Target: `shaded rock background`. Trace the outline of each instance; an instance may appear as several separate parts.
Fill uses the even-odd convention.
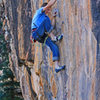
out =
[[[100,27],[99,23],[100,25],[100,0],[91,0],[92,2],[91,3],[92,7],[91,8],[93,21],[93,25],[92,29],[97,41],[97,55],[96,59],[97,57],[96,71],[96,100],[99,100],[100,98],[100,84],[99,86],[100,80],[100,30],[99,25]]]
[[[7,16],[7,26],[6,30],[10,35],[10,40],[9,38],[10,43],[11,51],[9,58],[10,58],[10,64],[11,68],[20,84],[22,90],[23,96],[25,100],[99,100],[100,98],[99,77],[100,72],[99,71],[99,36],[99,23],[99,0],[66,0],[60,1],[62,0],[57,0],[56,5],[55,3],[54,8],[57,8],[59,12],[58,16],[56,18],[56,27],[55,27],[57,35],[63,33],[64,33],[64,38],[62,42],[58,43],[60,50],[61,55],[60,59],[60,64],[66,64],[66,69],[56,74],[54,70],[54,64],[52,61],[52,54],[49,48],[38,43],[35,44],[35,46],[32,46],[29,39],[31,32],[31,21],[33,16],[35,12],[45,0],[3,0],[3,1],[5,5],[5,16]],[[97,58],[97,66],[96,63],[96,56]]]

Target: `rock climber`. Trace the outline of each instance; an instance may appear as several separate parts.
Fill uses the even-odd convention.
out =
[[[59,50],[58,46],[54,43],[54,41],[60,41],[61,40],[63,36],[62,35],[56,36],[54,36],[52,31],[53,29],[53,25],[52,27],[50,19],[47,15],[49,12],[50,14],[51,8],[54,4],[55,4],[56,0],[51,0],[47,3],[43,3],[40,9],[38,9],[33,17],[31,27],[32,32],[31,37],[31,41],[33,41],[35,43],[37,40],[39,43],[43,43],[43,44],[45,43],[51,50],[53,54],[53,60],[55,63],[55,71],[56,73],[62,70],[63,69],[65,69],[65,65],[61,66],[58,65],[59,59]],[[52,36],[54,40],[53,42],[52,38]],[[56,16],[56,12],[55,15],[53,16]]]

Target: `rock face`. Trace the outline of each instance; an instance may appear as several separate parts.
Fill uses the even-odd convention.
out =
[[[11,48],[11,52],[9,58],[10,58],[10,62],[11,68],[13,71],[18,81],[19,80],[20,81],[20,85],[22,90],[23,96],[25,100],[99,100],[100,96],[96,96],[95,91],[97,90],[96,85],[100,81],[96,81],[96,59],[97,43],[98,43],[92,31],[92,30],[94,26],[93,11],[96,8],[90,9],[94,6],[91,7],[92,3],[96,0],[57,0],[56,5],[55,3],[54,8],[57,8],[59,13],[57,17],[56,18],[55,34],[57,35],[63,33],[64,35],[63,41],[60,42],[62,43],[56,43],[59,45],[60,53],[60,64],[64,64],[66,65],[66,69],[56,74],[54,70],[55,67],[53,62],[52,61],[52,54],[49,48],[48,48],[37,42],[34,47],[30,42],[29,38],[31,33],[31,21],[33,16],[35,12],[45,0],[3,0],[3,1],[5,5],[5,15],[8,17],[7,22],[9,34],[11,34],[10,44]],[[99,94],[99,90],[96,92]],[[32,63],[33,61],[34,59],[34,64]]]
[[[100,84],[99,86],[100,80],[100,27],[99,29],[100,23],[100,0],[92,0],[92,4],[91,2],[92,7],[92,11],[93,23],[93,32],[96,38],[97,42],[97,54],[96,59],[97,57],[96,71],[96,100],[99,100],[100,98]]]

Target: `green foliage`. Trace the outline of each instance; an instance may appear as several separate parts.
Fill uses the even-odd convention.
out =
[[[20,91],[17,90],[21,88],[19,86],[19,82],[14,81],[14,77],[15,78],[12,72],[9,67],[9,59],[7,47],[7,44],[4,38],[3,34],[1,34],[0,37],[0,71],[2,71],[2,74],[0,74],[0,100],[23,100],[22,95]]]
[[[0,21],[0,30],[2,28],[3,24],[4,23]]]
[[[18,97],[14,97],[13,99],[5,94],[6,95],[2,97],[1,100],[24,100],[22,98]]]
[[[9,78],[10,79],[14,77],[11,77],[11,74],[7,75],[5,74],[1,76],[0,77],[0,81],[4,81],[8,79]],[[9,69],[9,68],[8,67],[8,69]]]

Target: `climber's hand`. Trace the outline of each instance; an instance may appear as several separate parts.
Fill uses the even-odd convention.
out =
[[[58,10],[56,8],[52,10],[52,16],[55,17],[58,15]]]
[[[53,17],[56,17],[57,16],[57,12],[54,12],[53,15]]]

